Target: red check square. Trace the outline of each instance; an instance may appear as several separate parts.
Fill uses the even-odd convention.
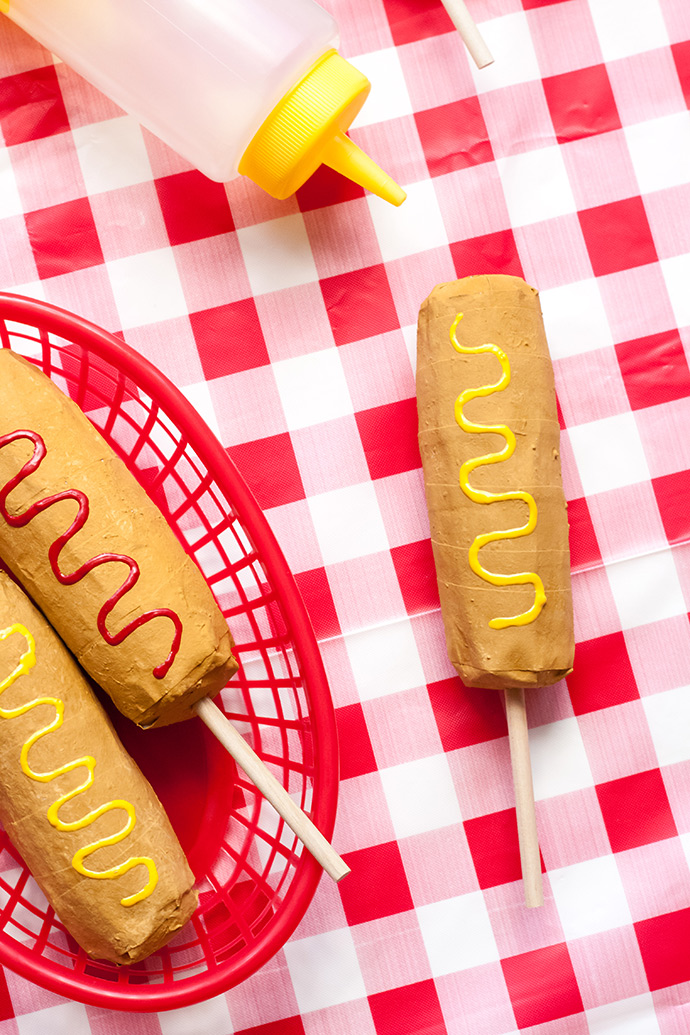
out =
[[[551,6],[557,3],[569,2],[569,0],[522,0],[523,9],[528,10],[542,7]]]
[[[586,499],[582,497],[568,501],[567,508],[571,566],[573,570],[585,568],[601,562],[601,554]]]
[[[389,23],[394,42],[398,46],[418,40],[453,31],[453,24],[440,0],[426,0],[421,6],[417,0],[383,0],[383,4]]]
[[[412,615],[438,609],[440,605],[435,567],[430,538],[391,548],[391,554],[407,613]]]
[[[393,841],[349,853],[343,857],[352,870],[347,879],[338,885],[348,925],[368,922],[407,911],[414,908],[397,842]]]
[[[308,570],[293,573],[311,620],[317,639],[341,635],[341,629],[327,575],[323,568],[315,568]]]
[[[58,80],[55,65],[49,65],[0,79],[0,126],[6,147],[46,137],[69,130],[70,126]]]
[[[244,477],[262,509],[284,505],[305,498],[305,493],[289,433],[288,432],[228,447],[228,453]]]
[[[437,176],[493,160],[494,156],[478,97],[473,96],[452,103],[418,112],[414,116],[430,175]]]
[[[690,393],[690,370],[678,331],[674,329],[642,338],[617,344],[615,348],[628,397],[632,408],[638,409],[688,397]]]
[[[4,972],[0,972],[0,1022],[11,1019],[15,1017],[15,1013]]]
[[[399,322],[384,264],[379,264],[362,269],[326,278],[320,281],[320,285],[336,346],[341,345],[399,329]]]
[[[518,1027],[523,1028],[545,1023],[582,1012],[584,1007],[566,943],[558,943],[505,959],[501,963]]]
[[[90,204],[87,198],[82,198],[24,214],[25,221],[39,276],[43,279],[64,275],[103,263],[104,259]]]
[[[576,644],[573,672],[567,678],[567,684],[575,714],[579,715],[625,703],[639,698],[639,693],[628,654],[623,633],[617,632]]]
[[[602,276],[658,261],[657,256],[642,198],[638,196],[580,211],[578,215],[595,276]]]
[[[690,109],[690,40],[671,45],[671,50],[682,89],[686,104]]]
[[[561,399],[557,396],[556,400],[557,410],[557,416],[560,430],[562,431],[566,429],[566,423],[564,417],[560,400]]]
[[[336,715],[340,760],[340,778],[344,780],[376,771],[377,765],[361,703],[356,703],[336,709]]]
[[[690,908],[677,911],[649,918],[638,922],[634,926],[649,986],[651,991],[690,981]]]
[[[245,1028],[236,1031],[235,1035],[305,1035],[304,1025],[300,1016],[293,1016],[276,1021],[270,1022],[249,1028]]]
[[[203,370],[207,380],[267,365],[270,361],[254,298],[248,298],[190,314],[190,321]]]
[[[457,278],[477,274],[505,274],[523,277],[523,272],[512,230],[508,229],[477,237],[450,243],[450,247]]]
[[[155,184],[171,245],[183,244],[211,236],[230,232],[235,229],[224,185],[210,180],[194,169],[158,179]]]
[[[558,142],[563,143],[622,128],[621,123],[606,68],[603,64],[577,70],[543,79],[543,86]]]
[[[503,737],[507,734],[505,714],[500,702],[500,695],[490,691],[466,688],[460,679],[453,677],[428,684],[428,691],[440,737],[445,751],[451,751]]]
[[[690,513],[687,502],[690,498],[690,471],[684,470],[653,479],[652,483],[657,503],[664,527],[665,533],[669,543],[685,542],[690,532]]]
[[[316,171],[295,194],[300,210],[306,212],[363,197],[365,193],[364,189],[349,178],[322,164]]]
[[[465,821],[464,827],[480,887],[485,889],[520,880],[521,870],[516,813],[514,808],[504,810]]]
[[[426,1035],[446,1035],[447,1031],[434,980],[427,980],[370,995],[368,999],[377,1035],[403,1035],[414,1032]]]
[[[418,422],[416,399],[411,398],[357,412],[355,417],[371,478],[378,479],[420,468],[421,464],[417,438]]]
[[[656,768],[598,785],[596,791],[611,847],[614,852],[621,852],[678,835],[661,773]]]

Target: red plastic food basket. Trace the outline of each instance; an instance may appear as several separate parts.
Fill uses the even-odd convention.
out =
[[[163,511],[176,534],[205,575],[233,631],[240,669],[216,701],[329,840],[332,834],[337,799],[338,763],[335,721],[326,678],[310,622],[287,565],[263,515],[226,452],[181,393],[147,361],[116,338],[77,316],[35,300],[0,293],[0,343],[32,360],[83,409]],[[283,945],[303,916],[320,879],[320,868],[202,724],[194,721],[143,732],[112,712],[119,734],[165,804],[195,874],[201,902],[192,919],[167,947],[138,965],[123,967],[90,960],[66,932],[4,833],[0,830],[0,962],[55,993],[105,1008],[155,1012],[189,1005],[227,990],[256,971]]]

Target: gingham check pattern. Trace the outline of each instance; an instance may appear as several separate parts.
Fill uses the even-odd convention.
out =
[[[477,73],[438,0],[325,0],[342,27],[342,52],[372,79],[373,93],[351,133],[409,192],[398,211],[323,169],[288,202],[273,201],[247,181],[211,184],[8,21],[0,22],[0,287],[60,304],[118,333],[170,375],[216,432],[265,508],[309,608],[329,675],[341,734],[342,782],[335,844],[354,871],[339,887],[324,879],[301,927],[274,960],[241,986],[203,1005],[157,1016],[116,1014],[62,1000],[11,974],[0,974],[0,1035],[352,1035],[683,1035],[690,1026],[690,341],[690,9],[686,0],[478,0],[469,3],[496,61]],[[417,308],[435,283],[480,271],[519,274],[539,288],[554,362],[563,428],[562,451],[571,525],[577,648],[575,674],[554,688],[530,693],[528,706],[546,902],[540,911],[523,908],[505,719],[497,693],[464,689],[445,656],[416,438],[414,359]]]

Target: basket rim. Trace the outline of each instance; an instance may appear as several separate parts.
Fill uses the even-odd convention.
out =
[[[13,293],[0,292],[0,322],[12,321],[53,333],[110,363],[161,406],[179,428],[229,501],[254,543],[261,562],[274,585],[289,634],[300,661],[313,727],[315,773],[312,818],[327,839],[331,838],[335,822],[339,779],[337,728],[326,673],[308,613],[287,562],[267,520],[240,472],[211,429],[170,379],[124,341],[89,320],[53,304]],[[169,986],[126,986],[75,975],[35,956],[31,950],[20,943],[4,944],[0,935],[0,962],[48,990],[91,1005],[128,1011],[155,1012],[189,1006],[227,991],[254,973],[278,951],[299,924],[314,895],[323,870],[307,850],[303,849],[293,878],[279,909],[262,933],[268,935],[250,949],[237,966],[230,960],[203,974],[181,979]]]

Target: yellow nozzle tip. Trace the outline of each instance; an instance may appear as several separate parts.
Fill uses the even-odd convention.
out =
[[[398,208],[405,200],[407,195],[404,189],[395,181],[389,176],[386,183],[381,185],[381,191],[378,195]]]
[[[343,132],[339,130],[328,144],[322,156],[323,163],[344,175],[369,191],[396,206],[400,206],[407,196],[402,188]]]

